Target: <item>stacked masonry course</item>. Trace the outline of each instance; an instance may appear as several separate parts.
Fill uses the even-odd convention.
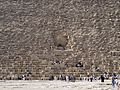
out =
[[[81,74],[87,75],[88,73],[93,74],[100,74],[104,72],[111,72],[115,71],[120,73],[120,0],[0,0],[0,78],[6,79],[12,76],[17,77],[24,74],[30,74],[30,79],[41,79],[46,78],[50,75],[69,74],[73,74],[77,76]],[[77,67],[76,64],[82,64]]]

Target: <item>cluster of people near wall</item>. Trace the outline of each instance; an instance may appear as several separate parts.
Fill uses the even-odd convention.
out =
[[[93,75],[86,77],[81,77],[80,75],[80,80],[86,80],[92,82],[94,80],[101,80],[101,82],[104,82],[105,79],[109,79],[108,75],[107,77],[103,75],[101,75],[97,77]]]
[[[63,75],[55,76],[51,75],[49,76],[49,80],[59,80],[70,81],[74,81],[78,79],[78,78],[77,78],[72,74],[68,75]],[[83,81],[88,81],[92,82],[94,80],[101,80],[101,82],[104,82],[105,79],[109,79],[110,78],[103,75],[99,76],[100,77],[96,77],[93,75],[89,76],[86,77],[84,76],[85,77],[81,76],[79,77],[80,82],[81,81],[85,80]]]
[[[69,74],[66,75],[64,74],[57,76],[50,75],[49,78],[49,80],[56,80],[67,81],[70,82],[68,81],[75,82],[77,80],[83,81],[87,81],[92,82],[96,80],[100,80],[102,82],[106,82],[104,81],[110,79],[111,76],[111,81],[113,88],[117,86],[119,86],[119,81],[118,83],[119,76],[115,73],[112,74],[114,75],[104,74],[99,75],[101,76],[96,77],[95,75],[91,75],[90,77],[90,75],[86,76],[81,76],[80,74],[79,78],[72,74],[68,75]],[[30,80],[29,75],[30,77],[30,74],[26,75],[28,74],[24,75],[25,74],[21,75],[20,75],[16,77],[14,75],[14,79],[13,77],[9,77],[8,79],[4,77],[0,78],[2,80]]]
[[[17,79],[18,80],[29,80],[29,76],[25,75],[20,75],[22,76],[18,76]]]
[[[12,75],[2,76],[1,75],[0,80],[30,80],[30,75],[28,74],[17,75],[15,74],[16,75]]]
[[[112,76],[108,75],[109,74],[101,74],[101,75],[97,77],[93,75],[85,77],[86,76],[81,76],[80,74],[79,80],[81,81],[86,81],[93,82],[93,79],[95,81],[96,80],[100,80],[101,82],[105,82],[105,80],[109,80],[111,76],[112,79],[111,83],[112,81],[112,86],[115,87],[115,86],[119,86],[119,84],[118,80],[119,76],[114,73]],[[52,74],[49,78],[49,80],[56,80],[69,81],[76,82],[74,81],[78,80],[73,74],[69,74],[71,75],[66,75],[52,76]]]
[[[49,78],[49,80],[59,80],[66,81],[70,81],[75,82],[76,78],[75,76],[71,74],[72,75],[59,75],[58,77],[56,76],[51,75]]]

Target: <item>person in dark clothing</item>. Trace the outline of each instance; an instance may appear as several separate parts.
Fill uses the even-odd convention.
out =
[[[93,81],[93,77],[91,75],[90,80],[91,83]]]
[[[103,75],[101,75],[100,79],[101,77],[101,82],[104,82],[104,78],[105,79]]]
[[[54,76],[52,74],[50,77],[49,75],[49,80],[54,80]]]

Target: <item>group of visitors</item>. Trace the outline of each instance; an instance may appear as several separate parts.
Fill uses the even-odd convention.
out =
[[[84,81],[82,80],[87,81],[93,82],[93,80],[100,80],[102,82],[106,82],[104,81],[109,79],[109,75],[103,74],[102,73],[99,77],[91,76],[93,75],[85,77],[80,76],[79,80]],[[69,75],[59,75],[58,77],[56,76],[52,76],[52,74],[49,78],[49,80],[58,80],[71,81],[75,82],[76,78],[73,74]],[[114,73],[112,76],[112,84],[113,88],[117,86],[119,86],[118,80],[118,76]]]
[[[58,77],[56,76],[50,75],[49,80],[61,80],[64,81],[62,80],[66,81],[70,81],[74,82],[76,80],[75,76],[71,74],[72,75],[59,75]]]

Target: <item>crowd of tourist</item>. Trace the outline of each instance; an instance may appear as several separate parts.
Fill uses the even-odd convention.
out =
[[[120,87],[119,86],[119,81],[118,83],[119,76],[114,73],[112,76],[111,76],[108,74],[101,74],[101,75],[97,77],[93,75],[89,76],[81,76],[81,74],[78,80],[78,78],[76,79],[76,78],[73,74],[67,75],[66,75],[52,76],[52,74],[49,78],[49,80],[56,80],[69,81],[75,82],[76,80],[93,82],[93,81],[100,80],[101,82],[105,82],[105,80],[109,80],[111,78],[111,81],[113,88],[116,86]]]
[[[81,75],[78,77],[74,76],[76,75],[70,74],[66,74],[68,75],[62,74],[61,74],[58,76],[56,76],[50,75],[48,79],[51,80],[58,80],[70,82],[75,82],[77,80],[83,81],[87,81],[91,82],[99,80],[102,82],[105,82],[105,80],[110,80],[111,77],[111,84],[113,87],[113,88],[117,86],[119,87],[119,83],[118,80],[120,77],[120,76],[115,73],[113,73],[113,75],[106,74],[102,74],[98,76],[92,75],[83,76]],[[31,80],[29,78],[29,74],[27,75],[21,75],[16,77],[16,79],[13,79],[11,76],[9,79],[6,80]],[[3,78],[2,76],[1,80],[5,80],[4,76]],[[15,76],[13,77],[15,78]]]

